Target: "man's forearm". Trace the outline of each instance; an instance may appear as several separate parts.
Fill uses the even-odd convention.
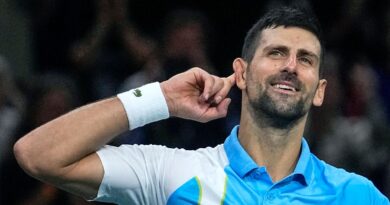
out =
[[[94,152],[99,148],[111,140],[112,138],[128,129],[128,122],[125,111],[119,99],[115,97],[84,106],[58,118],[36,129],[28,134],[16,143],[14,148],[16,157],[22,167],[28,172],[36,177],[55,176],[61,173],[64,169],[88,155]]]
[[[65,190],[88,199],[96,197],[104,175],[104,167],[95,151],[96,151],[119,134],[129,129],[134,129],[143,125],[173,116],[203,122],[226,116],[227,109],[231,99],[225,97],[234,83],[234,75],[224,78],[211,75],[199,68],[193,68],[170,79],[161,83],[152,83],[120,94],[116,97],[104,100],[81,107],[46,124],[32,131],[18,141],[15,145],[14,150],[16,158],[23,169],[31,175],[41,180],[55,185]]]

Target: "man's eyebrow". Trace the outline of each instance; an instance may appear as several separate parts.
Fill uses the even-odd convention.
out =
[[[282,51],[287,51],[289,50],[287,46],[274,44],[271,44],[269,45],[263,48],[265,49],[262,50],[267,51],[272,50],[274,49]]]
[[[287,46],[275,44],[271,44],[264,47],[263,51],[269,51],[274,49],[276,50],[285,51],[283,52],[289,51],[289,48]],[[320,59],[318,55],[315,53],[306,49],[299,49],[298,51],[298,55],[307,55],[312,57],[318,60]]]

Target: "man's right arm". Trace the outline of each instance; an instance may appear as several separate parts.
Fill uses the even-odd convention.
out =
[[[97,149],[111,140],[115,136],[126,130],[128,126],[125,112],[118,98],[110,98],[77,109],[46,124],[32,131],[22,138],[15,144],[14,149],[15,157],[22,168],[30,175],[38,179],[52,184],[60,188],[70,192],[84,197],[90,199],[95,197],[104,173],[102,165],[99,158],[95,152]]]
[[[14,152],[19,164],[29,174],[38,179],[52,184],[60,188],[88,199],[96,197],[104,172],[102,164],[96,152],[100,148],[119,134],[127,130],[133,124],[129,121],[122,103],[117,96],[81,107],[46,124],[34,130],[23,137],[14,145]],[[201,69],[195,68],[183,73],[179,74],[160,84],[164,96],[166,100],[170,116],[172,116],[204,122],[226,116],[228,105],[230,101],[226,96],[235,81],[233,75],[226,78],[220,78],[209,74]]]

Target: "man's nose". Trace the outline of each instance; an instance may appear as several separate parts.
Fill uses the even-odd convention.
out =
[[[297,65],[297,59],[295,55],[290,55],[292,56],[288,56],[290,57],[286,59],[284,67],[284,70],[286,70],[290,72],[294,72],[293,73],[296,71]]]

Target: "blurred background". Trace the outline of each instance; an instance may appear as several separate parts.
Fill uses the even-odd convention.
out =
[[[326,42],[325,78],[329,81],[324,105],[311,111],[309,124],[306,128],[305,138],[309,141],[312,151],[328,163],[368,177],[385,195],[390,196],[390,85],[390,0],[345,0],[311,1],[265,0],[261,1],[239,0],[216,2],[201,0],[194,1],[110,0],[0,0],[0,205],[66,205],[99,204],[87,202],[27,176],[17,165],[12,153],[12,147],[16,140],[34,128],[74,108],[153,81],[161,81],[194,66],[199,66],[214,74],[224,76],[232,74],[232,60],[240,55],[244,37],[251,26],[268,8],[285,4],[298,4],[303,7],[313,9],[322,25]],[[235,88],[230,94],[233,100],[226,118],[203,124],[185,120],[171,119],[151,124],[120,136],[111,144],[156,144],[193,149],[222,143],[232,127],[239,122],[240,106],[240,92]]]

